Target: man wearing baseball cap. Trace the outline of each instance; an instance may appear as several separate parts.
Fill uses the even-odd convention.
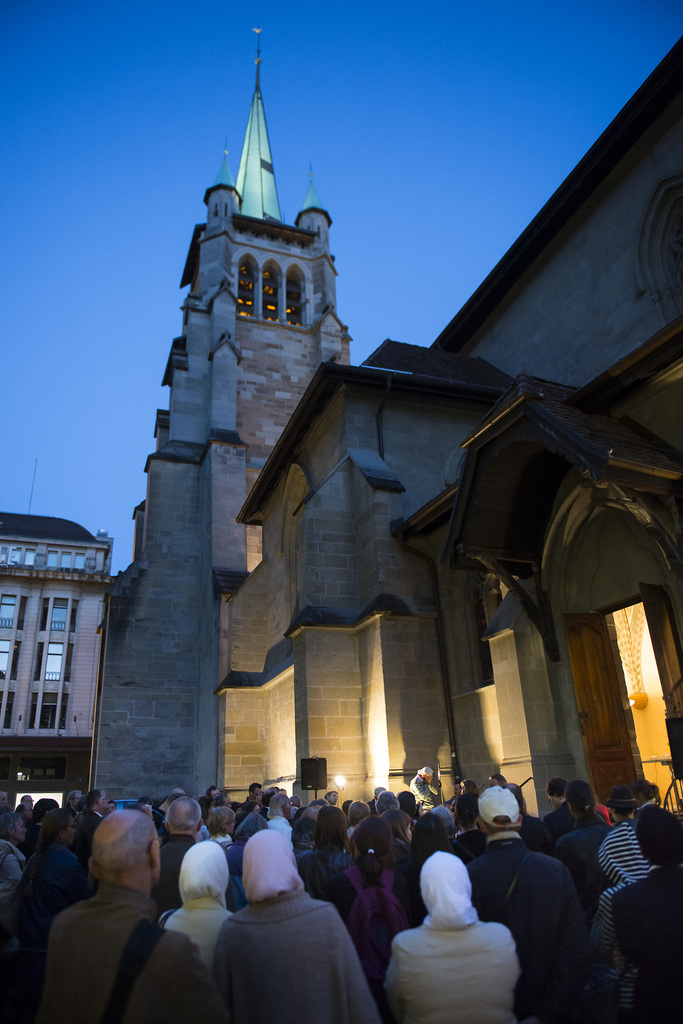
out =
[[[479,799],[479,826],[487,837],[486,852],[468,865],[472,886],[472,901],[481,921],[497,921],[507,925],[515,939],[522,973],[517,984],[515,996],[515,1014],[520,1022],[540,1021],[544,1024],[564,1024],[570,1020],[572,1008],[581,992],[589,970],[588,936],[574,884],[565,866],[554,858],[527,850],[519,834],[521,816],[516,797],[509,790],[496,786],[486,789]]]

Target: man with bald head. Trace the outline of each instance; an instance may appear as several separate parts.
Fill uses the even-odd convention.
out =
[[[192,798],[184,795],[176,798],[169,806],[166,817],[165,828],[168,835],[166,841],[161,849],[161,862],[160,876],[150,895],[157,905],[159,916],[168,910],[181,908],[182,902],[179,887],[179,879],[182,862],[186,853],[196,843],[202,823],[202,813],[199,804]]]
[[[45,986],[36,1024],[87,1024],[104,1019],[105,1012],[112,1013],[112,1004],[118,1000],[119,1019],[125,1024],[165,1024],[195,1020],[200,1006],[202,1018],[227,1022],[227,1014],[219,994],[193,943],[181,932],[163,931],[154,924],[157,914],[149,892],[159,876],[159,842],[151,818],[135,810],[116,811],[102,821],[93,838],[93,850],[88,866],[100,885],[96,895],[58,914],[51,927],[48,948]],[[64,979],[72,976],[75,969],[79,980],[65,998]]]

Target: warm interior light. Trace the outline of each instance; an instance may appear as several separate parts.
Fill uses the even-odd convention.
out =
[[[338,775],[334,777],[335,786],[336,784],[339,788],[343,788],[345,784],[345,778],[342,776]]]
[[[644,710],[648,703],[648,695],[644,692],[634,692],[629,695],[629,704],[637,710]]]

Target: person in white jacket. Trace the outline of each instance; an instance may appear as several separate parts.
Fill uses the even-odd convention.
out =
[[[291,844],[291,806],[289,798],[286,793],[278,792],[271,799],[268,811],[268,828],[279,832],[285,836]]]
[[[386,977],[386,993],[397,1024],[517,1024],[513,1009],[515,987],[520,971],[514,940],[508,928],[496,922],[481,923],[471,901],[471,884],[467,870],[459,858],[446,852],[436,852],[429,857],[423,866],[420,877],[421,895],[429,913],[421,926],[400,933],[392,940],[392,953]],[[455,966],[458,974],[457,998],[443,981]]]

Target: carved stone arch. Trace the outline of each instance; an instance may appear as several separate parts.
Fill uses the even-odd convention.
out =
[[[241,316],[258,316],[257,295],[257,286],[259,278],[258,262],[250,251],[245,251],[238,255],[236,260],[237,282],[237,314]]]
[[[284,593],[289,597],[289,607],[291,618],[300,610],[300,560],[303,541],[302,532],[304,523],[303,514],[303,500],[310,491],[309,481],[302,466],[295,463],[290,466],[285,486],[282,516],[280,552],[283,558],[284,580]]]
[[[304,311],[307,305],[308,277],[298,263],[292,262],[286,267],[285,280],[285,301],[284,314],[287,324],[301,326],[304,322]]]
[[[282,302],[281,294],[282,290],[282,269],[275,258],[270,257],[264,262],[261,274],[261,285],[262,319],[277,321],[281,318]]]
[[[654,194],[643,222],[639,250],[639,268],[643,286],[653,302],[664,325],[683,313],[683,173],[661,182]]]

